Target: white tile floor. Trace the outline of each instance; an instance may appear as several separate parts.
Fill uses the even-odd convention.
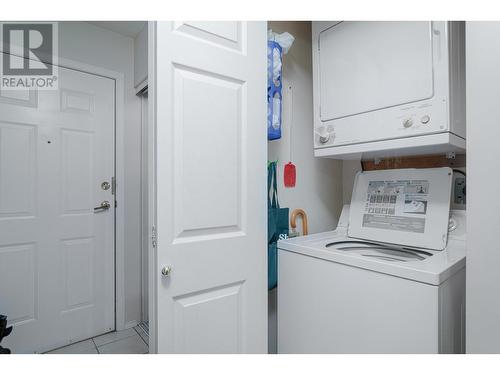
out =
[[[148,354],[148,337],[146,332],[139,326],[122,331],[116,332],[112,332],[70,345],[48,352],[47,354]]]

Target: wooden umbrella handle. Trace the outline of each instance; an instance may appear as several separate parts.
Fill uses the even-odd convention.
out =
[[[291,214],[291,216],[290,223],[292,228],[295,229],[296,227],[296,219],[298,215],[302,216],[303,232],[302,230],[304,236],[308,234],[308,226],[307,215],[303,209],[294,209]]]

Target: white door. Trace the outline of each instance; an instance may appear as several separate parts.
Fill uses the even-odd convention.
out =
[[[267,247],[266,170],[267,157],[266,116],[266,22],[159,22],[152,24],[152,67],[156,75],[150,95],[156,127],[156,181],[157,249],[152,278],[154,282],[155,318],[151,330],[155,337],[151,346],[161,353],[267,353]],[[162,267],[172,267],[169,276],[162,276]]]
[[[111,189],[105,190],[100,186],[104,181],[110,183],[114,172],[114,80],[59,67],[59,91],[0,91],[0,314],[8,315],[9,324],[14,324],[13,333],[1,343],[16,353],[45,351],[109,331],[114,329],[114,197]],[[111,202],[108,210],[93,210],[104,201]]]

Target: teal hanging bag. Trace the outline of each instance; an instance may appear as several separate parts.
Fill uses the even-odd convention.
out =
[[[268,288],[272,289],[277,286],[278,272],[278,255],[277,242],[278,240],[287,238],[289,230],[288,222],[289,216],[289,208],[280,208],[277,190],[277,162],[270,162],[268,166]]]

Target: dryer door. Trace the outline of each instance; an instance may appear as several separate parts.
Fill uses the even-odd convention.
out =
[[[319,34],[320,117],[323,122],[432,98],[434,92],[433,71],[432,22],[354,22],[339,22]]]

